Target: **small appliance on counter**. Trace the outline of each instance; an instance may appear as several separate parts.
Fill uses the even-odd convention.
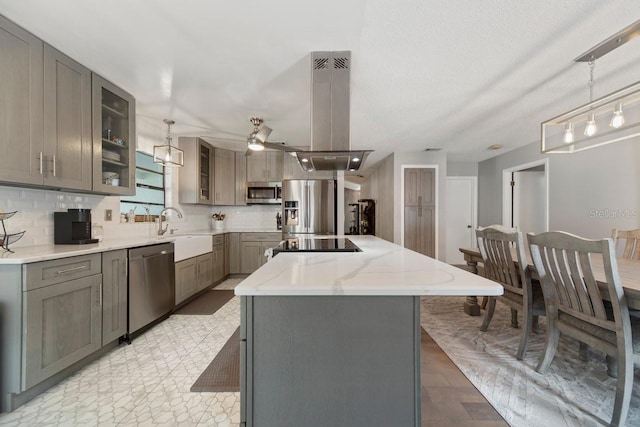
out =
[[[91,209],[68,209],[67,212],[54,212],[54,244],[84,244],[97,243],[98,239],[92,238]]]

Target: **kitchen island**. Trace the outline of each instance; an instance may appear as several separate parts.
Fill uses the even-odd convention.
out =
[[[234,292],[241,297],[241,424],[249,426],[420,426],[420,297],[432,295],[501,295],[502,287],[494,282],[372,236],[348,236],[363,252],[280,253],[237,286]]]

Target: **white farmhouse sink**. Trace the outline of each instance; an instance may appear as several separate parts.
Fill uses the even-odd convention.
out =
[[[183,235],[181,236],[176,236],[174,242],[174,257],[176,262],[196,256],[207,253],[212,251],[212,246],[213,240],[212,235]]]

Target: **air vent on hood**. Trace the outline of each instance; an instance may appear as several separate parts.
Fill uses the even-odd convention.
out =
[[[311,100],[311,150],[304,152],[297,152],[298,160],[302,168],[307,171],[334,170],[358,170],[371,150],[351,151],[350,142],[350,67],[351,51],[338,51],[336,52],[312,52]]]

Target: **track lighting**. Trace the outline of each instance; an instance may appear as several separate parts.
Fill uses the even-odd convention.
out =
[[[618,103],[614,112],[612,118],[610,122],[610,126],[616,129],[619,128],[625,124],[625,120],[622,108],[622,103]]]

